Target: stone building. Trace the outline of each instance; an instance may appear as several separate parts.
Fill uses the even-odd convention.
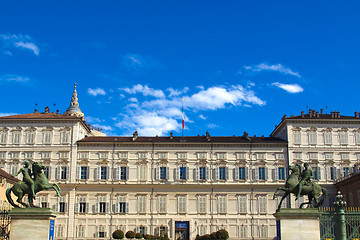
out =
[[[241,136],[218,137],[209,135],[179,137],[175,135],[144,137],[134,132],[133,136],[107,136],[91,129],[85,120],[79,106],[75,87],[69,109],[63,114],[50,112],[48,108],[43,113],[37,112],[0,118],[0,167],[11,173],[16,172],[24,160],[39,161],[47,166],[46,173],[51,182],[59,182],[62,189],[62,196],[58,197],[52,191],[42,192],[37,195],[37,202],[40,206],[53,208],[60,212],[56,220],[56,239],[109,239],[115,229],[159,235],[167,234],[172,239],[178,239],[180,234],[194,240],[197,233],[201,235],[221,229],[228,229],[231,239],[273,239],[276,234],[274,214],[279,198],[272,200],[273,193],[276,188],[283,185],[287,176],[288,164],[309,162],[315,171],[316,181],[329,190],[330,196],[336,192],[333,183],[338,176],[350,174],[360,155],[360,123],[357,113],[354,117],[342,116],[337,112],[332,114],[317,113],[312,110],[308,113],[284,118],[269,137],[249,137],[246,132]],[[284,205],[299,205],[293,201],[286,201]]]

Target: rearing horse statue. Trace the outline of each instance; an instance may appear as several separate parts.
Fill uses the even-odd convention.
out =
[[[324,201],[327,197],[327,191],[324,187],[323,189],[319,184],[312,182],[308,185],[306,185],[302,186],[300,195],[307,195],[309,201],[301,204],[300,207],[301,209],[305,204],[312,205],[311,206],[316,208],[322,205]],[[274,194],[273,198],[274,200],[277,196],[278,192],[281,190],[285,192],[278,206],[279,210],[283,201],[290,193],[292,193],[296,195],[298,194],[299,188],[298,183],[299,185],[300,171],[301,169],[299,165],[295,165],[289,167],[291,174],[288,178],[285,184],[285,187],[281,187],[277,188]],[[320,200],[320,196],[322,196],[321,198]],[[314,203],[313,205],[313,201],[314,199]]]
[[[20,204],[25,207],[36,207],[33,203],[34,196],[32,195],[32,191],[29,187],[24,181],[22,181],[15,183],[11,188],[6,189],[6,195],[7,199],[11,205],[15,207],[20,207],[16,204],[15,204],[11,197],[11,191],[16,197],[17,195],[17,199],[16,201]],[[33,163],[32,164],[32,170],[34,178],[34,191],[35,193],[39,192],[43,190],[54,189],[59,197],[60,197],[61,193],[61,190],[57,183],[51,184],[50,185],[46,176],[43,171],[46,167],[40,163],[35,162]],[[22,200],[26,193],[27,194],[28,194],[29,205],[23,202]]]

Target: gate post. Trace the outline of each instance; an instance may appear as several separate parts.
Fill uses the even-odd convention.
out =
[[[346,230],[345,215],[345,211],[346,201],[345,203],[342,199],[343,196],[340,191],[338,191],[336,197],[336,202],[334,203],[335,209],[335,217],[336,215],[335,222],[335,227],[336,239],[339,240],[346,240]]]

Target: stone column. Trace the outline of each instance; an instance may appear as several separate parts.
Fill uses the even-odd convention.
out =
[[[48,208],[15,208],[10,211],[11,220],[11,224],[10,239],[25,239],[48,240],[54,240],[54,232],[55,220],[57,213]]]
[[[278,240],[297,240],[301,239],[312,240],[320,240],[320,231],[319,218],[321,214],[317,208],[309,208],[307,209],[281,209],[277,211],[274,215],[276,219],[276,224]]]

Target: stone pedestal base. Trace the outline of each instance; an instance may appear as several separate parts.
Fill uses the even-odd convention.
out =
[[[57,213],[48,208],[15,208],[10,211],[11,220],[10,239],[16,240],[25,239],[48,240],[54,239],[53,235],[54,231],[54,221]]]
[[[321,214],[318,209],[312,208],[306,209],[282,209],[278,210],[275,214],[273,214],[276,218],[277,228],[277,232],[278,240],[297,240],[301,239],[312,240],[320,240],[320,231],[319,218]]]

